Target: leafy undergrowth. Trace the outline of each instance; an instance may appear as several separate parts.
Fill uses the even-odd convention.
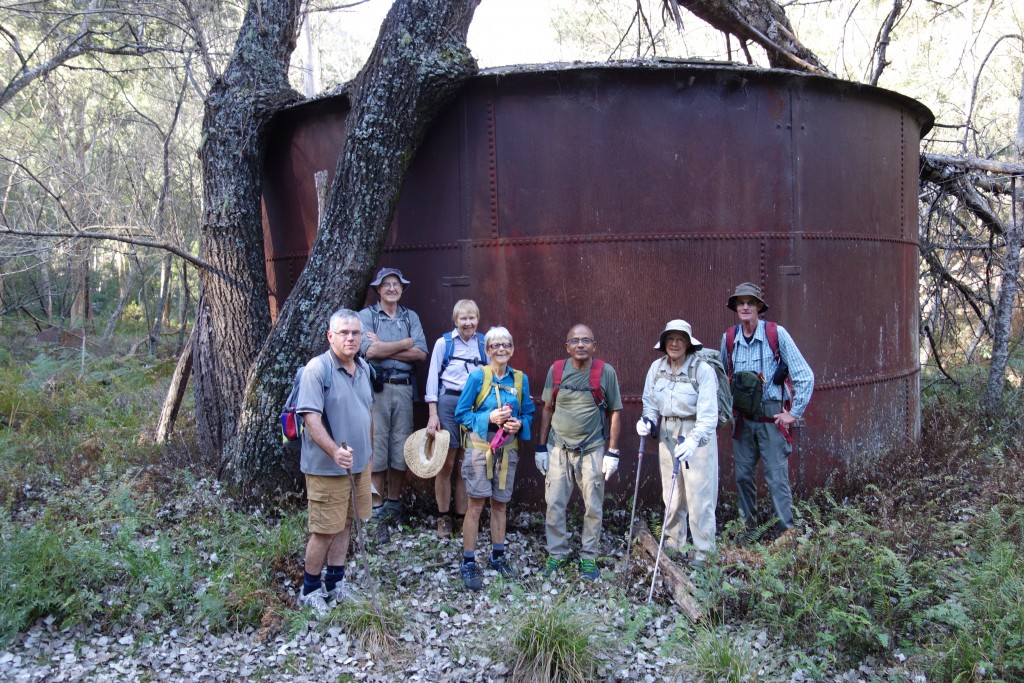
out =
[[[662,592],[653,606],[644,606],[650,567],[632,561],[628,577],[614,573],[618,558],[602,557],[605,589],[568,595],[546,585],[492,583],[493,603],[521,605],[493,636],[504,646],[456,657],[504,659],[505,677],[592,680],[595,671],[626,670],[637,652],[677,662],[680,678],[729,681],[837,679],[850,669],[869,667],[879,678],[951,681],[1018,680],[1024,677],[1024,462],[1019,424],[987,426],[970,399],[946,394],[929,401],[924,409],[922,443],[877,456],[870,468],[797,505],[798,533],[738,549],[735,524],[726,526],[718,560],[694,575],[698,596],[710,617],[696,628],[680,616]],[[311,628],[360,630],[366,651],[407,657],[409,648],[394,639],[410,603],[394,603],[416,595],[409,582],[447,572],[446,550],[429,535],[408,533],[395,543],[391,559],[369,556],[386,601],[384,612],[350,607],[316,628],[282,587],[299,583],[306,535],[303,513],[291,510],[267,512],[237,509],[217,485],[215,464],[186,435],[158,448],[149,437],[174,363],[82,358],[60,350],[16,360],[11,352],[0,350],[0,640],[6,644],[42,618],[60,624],[89,623],[98,628],[128,627],[152,635],[169,624],[220,631],[251,627],[264,638]],[[523,553],[536,568],[543,562],[543,530],[535,524],[525,526]],[[437,614],[458,622],[474,599],[457,590]],[[626,523],[613,512],[606,515],[605,538],[621,538]],[[187,409],[177,433],[190,434]]]

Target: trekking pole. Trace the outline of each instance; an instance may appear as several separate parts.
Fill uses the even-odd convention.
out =
[[[635,517],[643,454],[644,454],[646,437],[641,435],[637,461],[636,478],[631,513],[627,530],[626,545],[622,566],[620,572],[625,575],[628,567],[628,563],[631,551],[633,532],[633,525]]]
[[[352,468],[348,468],[348,472],[351,482],[351,495],[353,506],[354,517],[353,524],[356,529],[357,547],[363,570],[370,588],[371,598],[374,606],[378,614],[382,614],[381,606],[377,595],[376,586],[372,577],[366,557],[366,540],[361,518],[359,513],[358,498],[358,493]],[[348,449],[347,442],[342,442],[341,446]]]
[[[662,554],[666,528],[674,496],[679,470],[679,460],[673,456],[673,473],[671,483],[669,500],[666,506],[662,527],[660,540],[656,557],[652,580],[647,600],[647,604],[651,603],[654,589],[660,565],[660,558]]]

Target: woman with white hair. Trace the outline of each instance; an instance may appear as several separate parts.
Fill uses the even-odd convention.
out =
[[[468,497],[468,505],[463,525],[463,556],[460,572],[465,588],[472,590],[481,590],[482,580],[476,560],[476,547],[480,516],[486,499],[490,499],[490,527],[492,546],[489,567],[508,579],[514,574],[505,557],[506,510],[513,488],[520,439],[528,441],[535,407],[529,391],[528,379],[525,374],[508,366],[514,350],[512,336],[505,327],[492,327],[485,336],[484,343],[489,363],[469,374],[455,411],[455,420],[468,429],[462,471]]]
[[[715,550],[716,519],[715,515],[718,487],[718,453],[716,432],[718,424],[718,384],[715,368],[699,359],[697,352],[704,347],[693,335],[689,322],[677,319],[667,324],[654,348],[663,352],[663,356],[654,362],[647,373],[643,393],[643,415],[636,425],[638,436],[656,435],[659,446],[659,460],[664,502],[667,510],[663,530],[665,546],[680,552],[685,545],[688,527],[696,552],[693,565],[702,566],[705,554]],[[672,477],[677,460],[679,468],[677,477]]]

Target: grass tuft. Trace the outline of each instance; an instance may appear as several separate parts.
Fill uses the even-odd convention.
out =
[[[404,624],[404,615],[401,609],[393,604],[381,604],[379,610],[369,598],[362,597],[355,600],[342,602],[332,612],[332,621],[339,620],[343,623],[348,633],[352,635],[362,650],[384,660],[393,658],[399,651],[399,636]]]
[[[593,615],[584,614],[575,604],[570,604],[563,593],[553,604],[538,604],[526,609],[517,620],[508,626],[509,631],[496,634],[495,642],[502,644],[493,651],[494,658],[507,662],[510,674],[509,680],[516,683],[545,682],[585,683],[594,679],[597,656],[601,649],[601,639]]]

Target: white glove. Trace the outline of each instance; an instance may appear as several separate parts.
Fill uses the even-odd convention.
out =
[[[692,458],[698,447],[696,442],[688,439],[687,439],[682,442],[677,444],[674,449],[674,456],[681,462],[686,462]]]
[[[644,418],[642,418],[636,422],[636,431],[638,436],[646,437],[646,436],[650,435],[651,430],[651,426],[649,421]]]
[[[602,471],[607,482],[618,469],[619,461],[617,454],[613,455],[607,453],[603,456],[602,465]]]
[[[538,470],[544,475],[546,475],[548,469],[549,459],[548,453],[546,445],[537,445],[535,452],[535,463]]]

